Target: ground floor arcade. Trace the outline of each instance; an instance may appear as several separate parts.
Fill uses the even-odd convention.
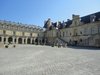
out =
[[[43,38],[31,37],[22,37],[8,36],[0,36],[0,43],[7,44],[44,44],[44,39]]]

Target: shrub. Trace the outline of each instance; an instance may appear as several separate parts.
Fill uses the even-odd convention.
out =
[[[5,48],[8,48],[8,45],[5,45]]]

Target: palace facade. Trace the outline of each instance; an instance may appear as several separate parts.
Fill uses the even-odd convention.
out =
[[[42,43],[43,37],[42,39],[43,35],[43,28],[40,27],[35,25],[27,25],[25,24],[12,22],[8,21],[0,20],[0,44],[3,44],[1,45],[6,44],[37,44]]]
[[[67,44],[68,45],[81,46],[85,46],[100,47],[100,12],[96,12],[98,13],[95,13],[81,17],[78,15],[74,15],[73,13],[72,18],[72,20],[68,19],[65,23],[65,21],[61,22],[60,21],[56,22],[52,22],[50,18],[44,22],[44,24],[45,32],[41,27],[34,25],[30,25],[19,23],[12,22],[8,21],[0,20],[0,45],[1,43],[0,47],[1,45],[10,44],[34,44],[45,45],[43,44],[50,45],[63,45]]]
[[[45,39],[47,39],[47,42],[49,45],[52,44],[50,45],[54,44],[52,45],[65,44],[69,45],[82,46],[87,46],[100,47],[100,12],[96,12],[98,13],[94,13],[86,16],[81,17],[78,15],[72,15],[72,20],[68,19],[65,23],[64,21],[62,22],[51,22],[51,19],[48,19],[48,20],[44,22],[44,28],[46,28],[46,31],[44,32],[45,36]]]

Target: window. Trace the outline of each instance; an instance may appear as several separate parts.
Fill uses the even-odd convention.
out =
[[[39,37],[39,34],[38,35]]]
[[[75,25],[77,25],[77,21],[75,21]]]
[[[68,32],[66,32],[66,37],[68,34]]]
[[[64,36],[64,31],[63,33],[63,38]]]
[[[82,32],[80,30],[80,34],[82,34]]]
[[[71,37],[71,32],[70,35]]]
[[[32,36],[32,33],[30,33],[30,36]]]
[[[61,36],[61,31],[60,33],[60,38]]]
[[[91,34],[95,34],[98,33],[98,28],[96,27],[92,27],[91,30]]]
[[[5,28],[7,26],[3,25],[2,24],[2,28]]]
[[[6,29],[7,28],[10,26],[6,25]]]
[[[80,42],[82,42],[82,39],[80,39]]]
[[[100,25],[98,28],[98,32],[100,33]]]
[[[3,34],[6,34],[6,32],[7,31],[3,30]]]
[[[0,28],[3,28],[3,25],[1,23]]]
[[[84,35],[87,35],[88,33],[88,29],[86,28],[84,28]]]
[[[24,37],[24,32],[22,34]]]
[[[15,32],[13,30],[13,35],[15,35]]]
[[[77,36],[77,32],[75,35]]]

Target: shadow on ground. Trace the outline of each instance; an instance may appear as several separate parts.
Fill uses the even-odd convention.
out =
[[[88,50],[100,50],[100,47],[89,47],[77,46],[68,46],[68,48],[76,49],[83,50],[81,49]]]

